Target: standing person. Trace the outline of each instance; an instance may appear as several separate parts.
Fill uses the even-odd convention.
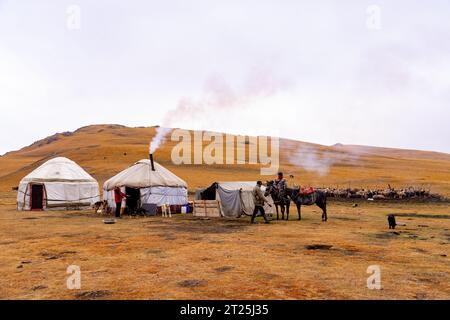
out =
[[[271,208],[271,205],[268,200],[264,195],[261,189],[262,183],[261,181],[257,181],[256,185],[253,189],[252,193],[255,205],[251,220],[251,223],[254,223],[254,221],[259,210],[261,212],[265,221],[265,223],[269,223],[269,221],[265,213],[264,206],[263,208],[265,201]]]
[[[120,214],[122,202],[124,197],[129,197],[121,191],[120,187],[116,186],[114,189],[114,194],[116,207],[115,216],[116,218],[120,218],[121,215]]]

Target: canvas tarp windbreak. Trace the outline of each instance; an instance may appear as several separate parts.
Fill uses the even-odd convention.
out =
[[[216,199],[220,201],[222,211],[224,216],[231,217],[239,217],[243,214],[248,215],[252,215],[254,208],[254,203],[252,191],[256,185],[256,181],[245,181],[241,182],[217,182]],[[270,214],[273,213],[273,208],[265,204],[264,208],[266,212]],[[269,195],[268,198],[269,202],[272,203],[272,199]],[[264,192],[265,188],[263,185],[262,189]]]

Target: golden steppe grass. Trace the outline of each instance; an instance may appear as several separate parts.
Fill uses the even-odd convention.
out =
[[[444,204],[360,203],[355,209],[347,202],[332,202],[329,206],[329,222],[320,222],[320,211],[316,206],[303,209],[303,220],[277,221],[265,226],[260,219],[256,225],[249,225],[249,218],[231,219],[207,219],[195,218],[190,215],[177,215],[173,217],[123,218],[113,225],[102,224],[103,218],[90,212],[16,212],[13,205],[0,205],[0,274],[0,298],[5,299],[446,299],[450,298],[450,263],[449,259],[450,229],[448,206]],[[81,290],[70,290],[66,288],[67,267],[73,264],[81,267]],[[369,265],[380,265],[382,290],[369,290],[366,285]],[[386,213],[398,213],[397,221],[407,225],[397,227],[395,234],[387,228]],[[322,244],[333,246],[327,250],[308,250],[307,245]]]
[[[113,225],[104,225],[100,216],[89,212],[16,212],[15,207],[15,192],[11,190],[26,174],[51,157],[66,156],[77,162],[101,183],[137,160],[147,157],[148,144],[156,128],[128,128],[120,126],[100,125],[82,128],[70,135],[60,134],[0,158],[0,299],[51,299],[210,299],[215,298],[266,299],[448,299],[450,295],[448,248],[450,243],[449,203],[433,204],[406,202],[361,202],[354,209],[349,202],[329,202],[329,221],[322,224],[318,207],[303,208],[303,221],[274,221],[269,225],[249,225],[249,218],[231,219],[196,219],[189,215],[176,215],[172,219],[152,218],[125,218]],[[388,183],[395,187],[413,186],[426,188],[450,196],[450,155],[441,153],[367,147],[346,146],[328,147],[281,139],[281,170],[296,176],[288,182],[306,185],[340,187],[386,187]],[[155,154],[156,160],[188,182],[190,192],[215,181],[265,179],[257,165],[230,166],[172,165],[169,154],[175,142],[168,141]],[[319,154],[324,151],[336,160],[326,175],[321,176],[290,164],[287,160],[289,152],[305,147]],[[66,267],[72,264],[80,265],[82,274],[82,289],[73,291],[66,288]],[[381,265],[383,290],[369,290],[366,286],[368,265]],[[398,222],[407,224],[398,228],[397,235],[387,229],[387,213],[398,213]],[[315,244],[331,245],[330,250],[308,250],[306,246]]]

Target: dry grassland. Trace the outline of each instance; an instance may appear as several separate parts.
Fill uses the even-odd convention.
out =
[[[448,203],[432,204],[384,202],[360,202],[358,207],[352,207],[350,202],[329,202],[329,222],[322,224],[318,207],[303,208],[303,221],[274,221],[269,225],[249,225],[249,218],[231,219],[196,219],[189,215],[176,215],[171,219],[153,218],[125,218],[113,225],[104,225],[100,216],[89,212],[16,212],[15,195],[11,188],[18,185],[20,179],[43,162],[55,156],[65,156],[77,162],[101,183],[138,160],[147,157],[148,144],[156,128],[129,128],[117,126],[100,125],[83,128],[72,134],[60,134],[18,151],[0,157],[0,299],[316,299],[450,299],[450,262],[448,257],[450,240],[450,212]],[[295,176],[289,183],[319,186],[385,187],[389,182],[393,187],[418,186],[450,196],[450,155],[441,153],[365,147],[328,147],[281,139],[281,170]],[[156,160],[188,182],[190,191],[216,181],[266,179],[259,175],[259,166],[252,165],[234,166],[174,166],[170,160],[170,151],[176,142],[169,141],[155,153]],[[325,176],[310,172],[288,163],[288,153],[303,146],[314,147],[315,152],[327,151],[327,156],[350,160],[336,161]],[[67,290],[66,285],[66,268],[72,264],[80,265],[82,275],[81,290]],[[382,290],[368,290],[366,284],[369,265],[380,265],[382,274]],[[388,231],[386,217],[388,213],[397,213],[397,221],[407,226],[399,226],[395,233]],[[326,245],[315,250],[309,246]]]
[[[88,212],[16,212],[12,205],[0,206],[0,274],[0,299],[270,299],[450,299],[450,261],[448,256],[450,241],[450,218],[448,206],[443,204],[372,204],[364,202],[354,209],[350,203],[335,203],[330,205],[329,222],[321,223],[319,209],[311,207],[303,209],[303,221],[274,221],[268,225],[261,223],[250,225],[249,218],[204,220],[187,215],[177,215],[172,218],[124,218],[113,225],[104,225],[101,217]],[[81,266],[81,290],[68,290],[66,286],[66,268],[73,264]],[[379,265],[381,269],[382,290],[369,290],[366,285],[368,265]],[[407,225],[398,227],[395,234],[387,228],[386,213],[398,213],[397,221]],[[311,249],[311,245],[327,245],[322,249]]]

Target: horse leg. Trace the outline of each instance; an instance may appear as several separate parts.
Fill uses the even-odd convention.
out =
[[[301,204],[299,203],[296,204],[297,208],[298,216],[298,220],[301,220]]]
[[[285,205],[283,203],[281,206],[282,220],[284,220],[285,209]]]
[[[277,220],[279,220],[279,213],[278,204],[275,204],[276,212],[277,216]]]
[[[324,221],[327,221],[327,211],[326,202],[326,198],[324,198],[323,204],[324,208],[323,209]]]
[[[323,212],[322,215],[322,221],[327,221],[326,204],[326,202],[322,200],[323,201],[316,202],[316,205],[321,208]]]
[[[288,221],[289,219],[289,215],[290,205],[288,202],[286,205],[286,212],[287,216],[286,220]]]

